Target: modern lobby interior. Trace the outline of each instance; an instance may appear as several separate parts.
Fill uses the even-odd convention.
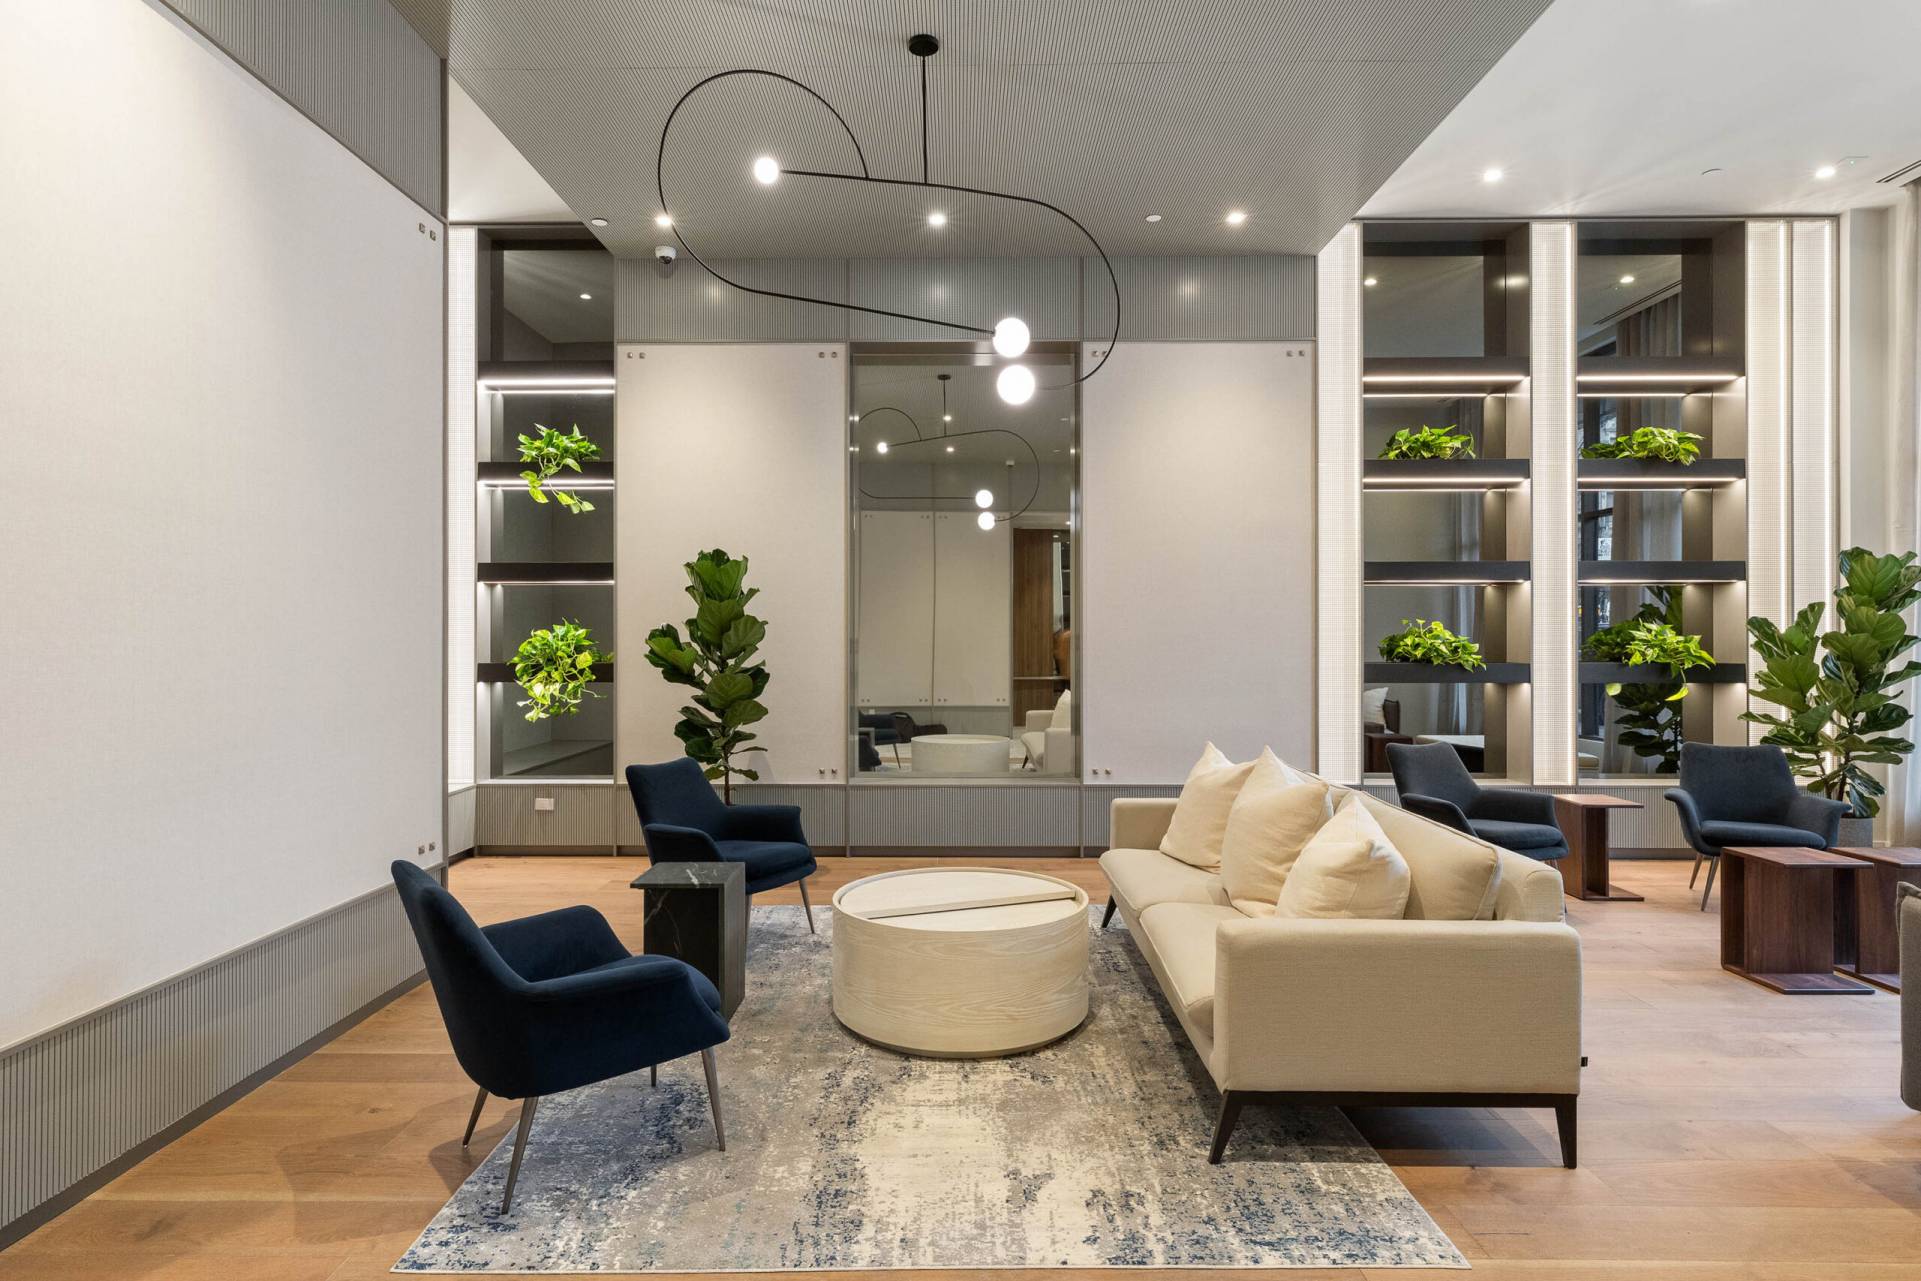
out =
[[[19,675],[0,741],[0,1281],[349,1281],[395,1274],[1017,1277],[1478,1274],[1521,1281],[1888,1281],[1921,1276],[1921,552],[1921,7],[1762,0],[782,0],[74,0],[7,6],[0,28],[1,427],[18,475],[0,506],[0,628]]]

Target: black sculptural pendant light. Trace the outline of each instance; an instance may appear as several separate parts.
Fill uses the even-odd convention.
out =
[[[951,453],[952,441],[979,436],[1007,436],[1018,442],[1028,453],[1031,464],[1031,478],[1027,497],[1018,508],[999,514],[994,511],[996,497],[990,489],[982,488],[970,496],[938,493],[895,495],[876,494],[860,486],[862,497],[875,500],[918,501],[934,502],[971,500],[978,509],[977,524],[982,531],[991,531],[997,523],[1010,523],[1031,509],[1038,496],[1040,481],[1040,460],[1032,444],[1017,432],[1004,428],[973,429],[949,433],[944,426],[938,435],[926,435],[913,415],[896,406],[879,406],[860,415],[856,421],[857,427],[880,415],[896,415],[907,422],[914,434],[914,439],[891,443],[885,440],[877,443],[876,452],[886,456],[892,449],[912,451],[918,447],[942,443]],[[943,425],[951,421],[947,398],[949,374],[936,375],[940,382]],[[1009,459],[1010,488],[1013,462]]]
[[[859,141],[840,113],[822,95],[790,76],[762,69],[738,69],[716,73],[696,82],[677,101],[663,124],[657,153],[656,176],[660,207],[676,240],[692,259],[722,283],[743,292],[911,321],[991,338],[993,349],[999,355],[1013,360],[1028,350],[1030,327],[1016,315],[1002,318],[992,328],[746,285],[713,268],[688,241],[664,191],[664,158],[667,141],[677,114],[704,87],[734,76],[761,76],[791,85],[821,104],[841,126],[854,150],[859,172],[837,172],[783,167],[775,157],[762,156],[753,161],[750,171],[765,186],[789,177],[948,191],[1012,201],[1045,209],[1069,222],[1092,246],[1108,274],[1114,297],[1114,334],[1093,366],[1067,383],[1046,390],[1059,390],[1090,378],[1104,365],[1119,336],[1121,320],[1120,292],[1114,269],[1103,248],[1083,224],[1055,205],[1037,198],[930,180],[928,146],[927,61],[941,48],[935,36],[920,33],[909,40],[908,51],[921,60],[921,129],[923,172],[919,180],[875,177],[870,172]],[[1038,387],[1033,372],[1025,364],[1006,364],[997,377],[997,391],[1003,400],[1018,405],[1030,400]]]

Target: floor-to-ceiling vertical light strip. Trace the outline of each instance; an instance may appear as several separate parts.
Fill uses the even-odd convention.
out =
[[[1835,563],[1835,401],[1836,397],[1835,226],[1830,218],[1795,220],[1791,225],[1791,286],[1790,511],[1790,608],[1827,599],[1832,589]]]
[[[1789,519],[1791,352],[1790,244],[1787,223],[1777,220],[1755,220],[1747,224],[1746,278],[1747,494],[1747,613],[1784,624],[1790,619]],[[1757,742],[1765,727],[1750,725],[1750,739]],[[1760,662],[1751,650],[1747,658],[1752,668]]]
[[[475,668],[476,370],[476,285],[477,231],[470,227],[450,227],[447,233],[446,402],[446,520],[447,769],[449,787],[464,787],[475,781]]]
[[[1319,253],[1317,265],[1317,579],[1318,773],[1340,783],[1358,783],[1362,775],[1361,704],[1363,539],[1362,534],[1362,399],[1361,236],[1358,224],[1349,224]]]
[[[1531,227],[1530,407],[1532,412],[1530,489],[1532,541],[1530,691],[1533,721],[1532,782],[1539,787],[1571,787],[1576,783],[1578,499],[1576,480],[1577,433],[1575,416],[1576,330],[1574,287],[1576,244],[1572,222],[1538,222]]]

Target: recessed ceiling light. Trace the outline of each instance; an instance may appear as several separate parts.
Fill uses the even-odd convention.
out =
[[[591,293],[583,292],[579,294],[579,298],[584,301],[587,300],[591,300],[593,296]]]
[[[938,210],[929,213],[926,220],[929,227],[940,228],[945,226],[947,222],[947,215],[943,212]]]
[[[654,219],[655,225],[664,228],[672,227],[672,219],[667,213],[663,212],[655,215]]]
[[[1818,167],[1814,172],[1814,176],[1818,179],[1825,180],[1830,179],[1836,176],[1837,170],[1836,166],[1829,164]]]
[[[1370,275],[1364,278],[1363,283],[1364,287],[1372,288],[1377,285],[1378,281],[1376,277]]]
[[[594,217],[589,220],[592,226],[599,227],[605,227],[609,225],[609,220],[603,217]]]
[[[1631,274],[1624,274],[1619,279],[1619,283],[1623,285],[1632,285],[1635,281],[1635,277]]]
[[[1500,182],[1504,177],[1504,171],[1497,167],[1489,167],[1484,170],[1481,177],[1483,182],[1491,184]]]
[[[1246,212],[1241,210],[1232,210],[1225,215],[1225,222],[1231,226],[1240,226],[1246,221],[1248,216]]]
[[[953,420],[953,414],[943,414],[942,417],[943,422],[951,423]]]
[[[952,455],[955,451],[955,447],[951,445],[945,446],[945,452]]]
[[[1145,221],[1152,223],[1157,223],[1162,220],[1162,215],[1157,214],[1150,214],[1145,217]]]

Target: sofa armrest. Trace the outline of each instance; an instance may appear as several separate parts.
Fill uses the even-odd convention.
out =
[[[1117,798],[1111,802],[1109,844],[1112,848],[1157,850],[1171,822],[1177,798]]]
[[[1556,922],[1263,919],[1225,922],[1217,928],[1213,1058],[1209,1066],[1220,1088],[1273,1091],[1578,1093],[1581,1049],[1581,968],[1579,935]]]

